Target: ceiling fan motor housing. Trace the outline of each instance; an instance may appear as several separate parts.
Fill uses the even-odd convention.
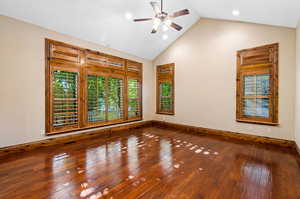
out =
[[[160,19],[162,21],[166,20],[168,17],[168,13],[162,12],[163,13],[158,13],[155,17]]]

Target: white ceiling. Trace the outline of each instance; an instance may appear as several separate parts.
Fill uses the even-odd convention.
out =
[[[235,20],[264,24],[280,26],[291,27],[295,28],[300,17],[300,0],[187,0],[196,10],[200,16],[212,18]],[[232,10],[237,9],[241,12],[239,17],[232,16]]]
[[[295,27],[300,15],[300,0],[164,0],[165,4],[165,10],[169,13],[186,8],[190,9],[191,13],[190,15],[177,18],[173,21],[185,27],[181,32],[169,30],[165,33],[160,31],[156,34],[151,34],[152,22],[143,22],[135,23],[125,18],[125,13],[130,12],[135,18],[152,17],[153,13],[152,9],[149,4],[150,0],[0,0],[0,14],[16,18],[47,28],[85,40],[100,44],[147,59],[152,60],[164,50],[181,35],[201,17],[227,19],[282,26]],[[237,17],[230,14],[234,8],[240,10],[241,15]],[[166,40],[162,40],[162,34],[166,34],[170,37]]]

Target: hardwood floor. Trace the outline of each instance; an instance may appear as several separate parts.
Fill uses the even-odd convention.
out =
[[[291,149],[241,141],[224,139],[219,136],[197,135],[171,130],[150,127],[122,132],[112,137],[105,139],[99,137],[58,146],[39,149],[0,158],[0,199],[16,199],[23,198],[30,199],[53,198],[65,199],[82,198],[95,199],[99,198],[112,199],[132,199],[136,198],[171,199],[287,199],[300,199],[300,173],[299,156]]]

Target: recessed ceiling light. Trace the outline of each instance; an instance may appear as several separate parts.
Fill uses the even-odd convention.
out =
[[[131,20],[133,17],[133,16],[130,12],[126,12],[125,15],[125,16],[127,20]]]
[[[238,10],[233,10],[232,13],[232,15],[237,16],[239,16],[240,15],[240,11]]]
[[[162,38],[163,40],[167,40],[168,39],[168,35],[166,34],[164,34]]]

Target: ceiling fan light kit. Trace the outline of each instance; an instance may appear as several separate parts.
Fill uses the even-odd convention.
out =
[[[168,26],[166,27],[171,27],[176,30],[178,31],[182,30],[182,27],[179,25],[171,21],[173,20],[170,19],[182,16],[187,15],[189,14],[189,10],[187,9],[182,10],[174,13],[173,14],[169,14],[163,11],[163,0],[161,0],[161,3],[160,8],[158,4],[158,3],[153,1],[151,2],[150,3],[155,13],[155,17],[154,18],[150,18],[134,19],[134,22],[149,21],[153,20],[153,28],[151,33],[156,33],[161,25]]]

